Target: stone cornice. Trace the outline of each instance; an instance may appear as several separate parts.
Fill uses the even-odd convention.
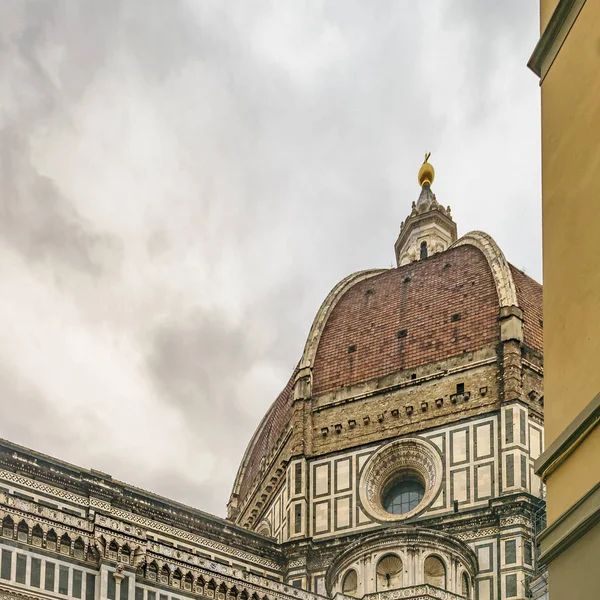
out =
[[[600,422],[600,392],[594,398],[561,433],[539,457],[535,462],[535,471],[544,481],[575,449]]]
[[[103,513],[117,519],[124,519],[150,529],[192,540],[197,544],[222,548],[227,553],[242,552],[249,563],[269,562],[269,568],[277,568],[283,560],[280,550],[276,542],[225,520],[110,478],[110,476],[71,465],[0,439],[0,480],[29,490],[36,495],[51,496],[64,502],[84,507],[97,513]],[[76,519],[85,520],[85,517],[72,517]]]
[[[541,553],[540,560],[542,564],[548,564],[589,531],[600,523],[600,481],[595,486],[567,511],[557,519],[538,536],[541,547]]]
[[[582,8],[586,0],[560,0],[533,52],[528,62],[528,67],[543,81]]]

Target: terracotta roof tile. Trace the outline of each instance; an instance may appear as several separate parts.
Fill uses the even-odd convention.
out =
[[[257,435],[247,461],[246,470],[240,483],[239,496],[243,501],[260,474],[262,457],[267,456],[285,431],[292,415],[293,397],[293,384],[298,368],[297,366],[286,386],[269,409],[263,425]]]
[[[517,297],[519,305],[524,311],[524,344],[528,347],[540,353],[543,353],[543,286],[512,265],[510,267],[517,292]]]
[[[489,266],[483,254],[473,246],[460,246],[422,261],[418,261],[362,281],[347,291],[334,308],[325,326],[316,355],[313,373],[313,395],[381,377],[399,371],[483,347],[496,341],[499,336],[498,315],[499,309],[497,292]]]

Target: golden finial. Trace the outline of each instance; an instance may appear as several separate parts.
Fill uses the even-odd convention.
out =
[[[433,182],[435,173],[432,165],[427,161],[431,155],[429,151],[425,156],[423,163],[419,171],[418,176],[418,181],[422,188],[426,184],[430,185]]]

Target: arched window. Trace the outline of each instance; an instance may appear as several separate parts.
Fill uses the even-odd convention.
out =
[[[17,533],[17,537],[18,541],[22,542],[27,543],[28,539],[29,528],[26,522],[25,521],[21,521],[18,526]]]
[[[123,562],[127,564],[130,564],[131,560],[131,551],[128,545],[125,544],[121,549],[121,562]]]
[[[402,561],[397,555],[387,555],[381,559],[377,565],[376,571],[377,579],[377,591],[382,591],[390,589],[396,589],[402,587],[402,578],[403,566]]]
[[[344,577],[342,587],[342,593],[348,596],[356,596],[358,584],[357,573],[353,568],[346,573]]]
[[[469,578],[467,574],[468,573],[463,572],[461,579],[461,590],[462,594],[465,598],[469,598],[470,596],[470,587]]]
[[[426,241],[422,241],[420,247],[420,259],[422,259],[427,258],[428,254],[427,246],[427,242]]]
[[[57,535],[54,530],[51,529],[47,534],[46,539],[46,549],[55,551],[57,548],[57,544],[58,540]]]
[[[424,496],[425,490],[423,483],[415,476],[411,473],[405,473],[394,479],[384,492],[382,496],[383,509],[392,514],[403,514],[409,512],[418,506]]]
[[[425,561],[424,566],[424,575],[425,583],[442,589],[446,589],[446,570],[444,564],[441,559],[436,556],[428,556]]]
[[[160,573],[160,582],[164,584],[168,584],[169,582],[170,571],[167,565],[164,565]]]
[[[85,544],[81,538],[80,537],[75,541],[74,546],[74,556],[75,558],[80,560],[84,560],[85,556]]]
[[[42,527],[36,524],[33,528],[32,531],[32,537],[31,541],[34,546],[35,546],[42,547],[43,533]]]
[[[60,545],[60,552],[63,554],[69,555],[70,553],[71,544],[71,540],[69,536],[65,533],[61,538]]]
[[[147,566],[146,573],[147,578],[153,581],[157,580],[158,569],[155,561]]]
[[[178,570],[180,569],[176,569],[173,574],[172,583],[173,586],[180,588],[181,587],[182,577],[182,573]]]
[[[189,591],[192,590],[193,584],[194,579],[192,573],[188,573],[184,579],[183,584],[184,589]]]
[[[206,584],[206,583],[204,579],[201,575],[197,578],[196,583],[196,590],[197,592],[202,593]]]
[[[6,516],[3,520],[2,525],[2,535],[5,537],[13,538],[14,532],[14,522],[10,516]]]
[[[107,553],[107,557],[112,560],[117,560],[119,547],[115,540],[112,540],[109,545],[108,548]]]

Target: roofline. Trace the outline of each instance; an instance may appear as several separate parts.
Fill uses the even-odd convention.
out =
[[[481,231],[471,231],[460,238],[449,247],[448,250],[461,246],[470,245],[480,250],[486,258],[492,274],[498,296],[500,309],[501,307],[519,306],[515,283],[508,263],[503,252],[496,243],[491,236]]]
[[[109,474],[93,469],[87,469],[59,459],[14,443],[0,437],[0,449],[4,448],[51,465],[65,471],[73,471],[78,475],[85,475],[94,482],[104,486],[108,483],[150,500],[167,504],[221,527],[235,530],[242,535],[251,537],[262,543],[273,541],[265,537],[231,522],[225,519],[190,506],[121,481],[113,478]],[[82,493],[73,488],[74,493]],[[272,548],[278,548],[274,544]],[[42,463],[38,466],[43,467]]]

